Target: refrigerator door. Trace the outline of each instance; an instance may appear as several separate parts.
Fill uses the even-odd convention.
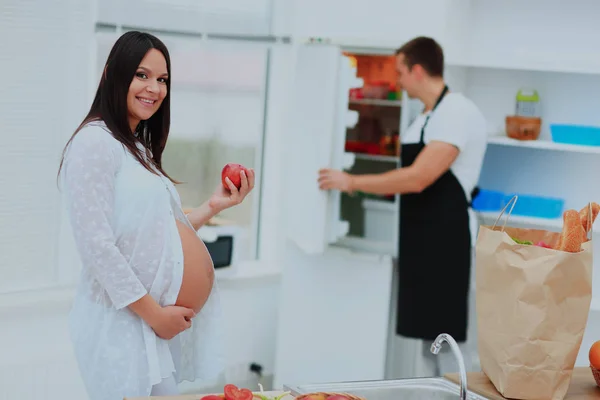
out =
[[[328,167],[338,169],[347,169],[354,164],[354,154],[344,153],[346,128],[354,126],[358,121],[358,113],[348,110],[349,90],[354,87],[362,87],[362,80],[357,78],[349,59],[343,55],[338,46],[322,45],[299,45],[295,50],[293,82],[290,87],[291,105],[289,112],[289,130],[286,135],[286,167],[285,176],[289,177],[286,183],[286,236],[307,254],[321,254],[330,245],[348,233],[348,223],[340,220],[340,191],[320,191],[317,181],[319,169]]]

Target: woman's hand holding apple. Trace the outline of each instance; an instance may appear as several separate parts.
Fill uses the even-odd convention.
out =
[[[255,173],[253,169],[246,168],[239,164],[228,163],[223,169],[222,172],[221,182],[209,200],[209,205],[216,213],[231,207],[240,204],[255,186]]]

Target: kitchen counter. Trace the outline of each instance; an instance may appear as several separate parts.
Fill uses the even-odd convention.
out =
[[[574,369],[569,388],[564,400],[585,400],[600,399],[600,389],[595,382],[589,367],[578,367]],[[506,398],[500,395],[491,382],[483,372],[472,372],[467,374],[468,390],[492,400],[506,400]],[[458,374],[448,374],[443,377],[453,382],[459,384],[460,379]]]
[[[198,400],[204,396],[208,395],[208,393],[203,394],[191,394],[172,396],[161,396],[139,397],[125,397],[124,400]],[[270,397],[275,397],[281,395],[284,391],[266,391],[261,394]],[[283,400],[292,400],[295,398],[288,394],[281,399]],[[254,399],[258,399],[256,396]],[[257,391],[253,393],[258,393]]]

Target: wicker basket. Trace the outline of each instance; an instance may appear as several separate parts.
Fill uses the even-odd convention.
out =
[[[598,386],[600,387],[600,370],[597,369],[592,366],[590,366],[590,368],[592,372],[594,378],[597,385]]]
[[[537,140],[541,131],[541,118],[533,117],[511,116],[507,116],[505,121],[507,136],[514,139],[521,140]]]
[[[367,400],[363,398],[362,397],[347,393],[335,392],[314,392],[312,393],[308,393],[300,395],[295,398],[297,400],[302,400],[307,397],[313,395],[322,395],[326,398],[330,396],[336,395],[340,395],[345,397],[349,399],[350,400]]]

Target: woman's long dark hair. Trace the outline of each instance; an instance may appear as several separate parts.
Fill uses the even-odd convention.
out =
[[[109,55],[93,102],[87,115],[71,137],[63,150],[59,171],[59,176],[67,148],[75,136],[87,123],[102,119],[115,138],[125,146],[146,169],[156,174],[156,172],[147,160],[144,153],[136,146],[136,142],[142,141],[144,147],[150,149],[152,155],[151,160],[152,165],[173,182],[178,183],[167,175],[162,168],[162,155],[168,138],[170,126],[170,98],[171,66],[169,53],[164,43],[156,37],[150,34],[137,31],[131,31],[122,35],[114,44]],[[167,88],[167,93],[158,110],[147,121],[141,121],[137,129],[138,138],[131,131],[128,115],[127,97],[130,85],[141,62],[150,49],[158,49],[165,57],[169,78],[166,82]]]

